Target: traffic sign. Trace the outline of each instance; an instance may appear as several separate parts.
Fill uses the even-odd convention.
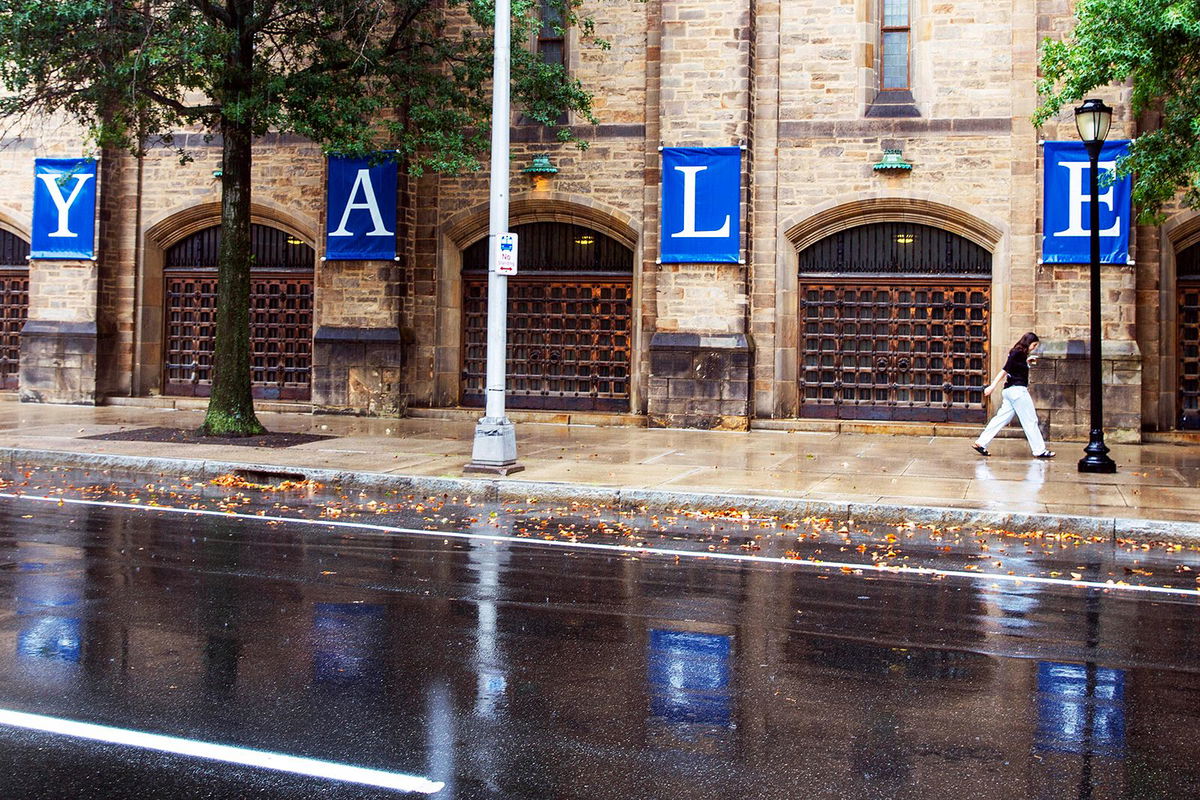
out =
[[[518,235],[514,233],[503,233],[498,236],[496,270],[497,274],[506,275],[516,275],[518,270]]]

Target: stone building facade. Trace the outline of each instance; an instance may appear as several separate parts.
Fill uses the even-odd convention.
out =
[[[599,125],[577,126],[591,147],[581,152],[513,116],[510,225],[539,258],[510,283],[510,406],[557,411],[623,413],[655,425],[742,429],[759,420],[794,420],[799,424],[858,419],[899,426],[982,422],[987,412],[980,390],[1021,332],[1035,329],[1046,343],[1035,394],[1056,439],[1087,434],[1087,267],[1041,264],[1042,139],[1075,139],[1069,113],[1040,131],[1032,128],[1038,43],[1070,27],[1067,5],[1049,0],[615,0],[588,4],[612,50],[603,53],[566,37],[567,64],[595,94]],[[318,410],[379,414],[477,404],[480,316],[478,243],[487,235],[487,175],[400,179],[395,262],[324,261],[325,161],[316,145],[287,136],[267,136],[256,147],[253,217],[279,261],[264,265],[259,310],[262,396],[310,402]],[[205,270],[203,238],[219,221],[219,146],[197,134],[184,134],[197,157],[186,166],[164,148],[138,158],[115,152],[101,154],[97,261],[33,261],[28,268],[26,309],[4,318],[15,377],[4,384],[29,402],[99,403],[113,397],[204,393]],[[1104,267],[1104,350],[1107,422],[1115,439],[1200,425],[1200,284],[1200,214],[1177,208],[1162,226],[1134,229],[1131,265]],[[742,264],[660,264],[661,147],[743,147]],[[0,153],[0,233],[29,242],[32,158],[79,155],[81,141],[68,127],[45,125]],[[1117,109],[1110,138],[1133,136],[1146,121],[1129,118],[1126,89],[1112,89],[1105,99]],[[22,264],[13,264],[4,302],[20,305]],[[556,174],[524,172],[539,155],[551,158]],[[876,169],[891,150],[910,168]]]

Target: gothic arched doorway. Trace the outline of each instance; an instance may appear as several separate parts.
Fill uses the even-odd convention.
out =
[[[982,389],[987,379],[992,255],[985,248],[957,234],[930,226],[905,222],[881,222],[852,227],[822,238],[799,252],[800,342],[799,391],[801,416],[821,418],[979,422],[986,416]]]
[[[30,244],[10,231],[0,229],[0,389],[13,390],[18,389],[20,368],[20,333],[28,315],[29,273]]]
[[[620,242],[584,226],[554,222],[536,222],[513,227],[519,238],[519,274],[508,279],[506,402],[512,408],[568,410],[629,411],[630,400],[630,366],[633,312],[632,303],[633,252]],[[484,238],[467,247],[462,254],[463,325],[462,405],[483,407],[486,366],[487,278],[488,238]]]
[[[1178,294],[1177,364],[1179,413],[1177,417],[1179,427],[1186,429],[1200,429],[1200,244],[1195,244],[1180,252],[1176,258]]]
[[[268,399],[309,400],[311,390],[314,248],[285,231],[254,223],[251,227],[252,270],[251,287],[251,374],[254,397]],[[215,339],[217,260],[221,237],[219,225],[197,232],[166,249],[164,269],[164,296],[167,304],[163,392],[170,395],[208,396],[211,389],[212,350]]]

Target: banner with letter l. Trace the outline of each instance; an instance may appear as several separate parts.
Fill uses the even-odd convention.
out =
[[[393,160],[372,164],[372,159],[329,156],[328,161],[327,208],[327,226],[325,256],[326,260],[393,260],[396,254],[396,221],[397,165]]]
[[[740,224],[741,196],[741,147],[709,148],[662,148],[662,222],[660,257],[661,263],[740,263],[741,249]]]
[[[1044,207],[1042,261],[1048,263],[1090,264],[1090,161],[1083,143],[1076,141],[1048,142],[1044,142]],[[1132,176],[1126,176],[1109,185],[1104,185],[1105,173],[1115,170],[1118,159],[1128,154],[1128,140],[1115,140],[1104,143],[1099,157],[1100,179],[1099,195],[1100,263],[1127,264],[1129,259]]]
[[[96,186],[96,161],[89,158],[36,158],[35,163],[34,197],[30,257],[50,259],[92,259],[95,254]]]

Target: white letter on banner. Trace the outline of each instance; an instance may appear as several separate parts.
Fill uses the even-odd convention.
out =
[[[58,178],[63,177],[61,173],[42,173],[37,176],[46,186],[58,212],[58,227],[56,231],[49,233],[47,237],[76,237],[80,235],[69,230],[69,212],[70,208],[78,197],[83,187],[95,175],[87,174],[77,174],[70,176],[75,178],[75,185],[69,197],[64,200]]]
[[[1083,174],[1091,165],[1087,162],[1069,161],[1060,162],[1057,166],[1067,169],[1069,174],[1068,218],[1069,222],[1067,229],[1052,233],[1056,237],[1084,237],[1090,235],[1090,231],[1083,226],[1083,203],[1090,202],[1090,188],[1086,193],[1083,189]],[[1109,185],[1105,191],[1098,195],[1099,202],[1107,206],[1109,210],[1113,210],[1113,186]],[[1119,236],[1121,225],[1119,215],[1113,225],[1109,228],[1100,232],[1100,236]],[[1101,161],[1098,168],[1113,170],[1116,166],[1116,161]]]
[[[675,166],[676,170],[684,174],[684,188],[683,229],[676,233],[671,234],[672,238],[728,238],[730,229],[730,215],[726,216],[724,224],[720,229],[705,231],[696,231],[696,174],[708,168],[707,166]]]
[[[354,236],[353,232],[348,231],[346,227],[351,210],[364,209],[369,211],[375,228],[365,235],[370,236],[389,236],[394,235],[385,227],[370,178],[369,169],[359,169],[349,196],[339,227],[327,235],[332,236]],[[354,203],[361,185],[364,196],[364,203]]]

